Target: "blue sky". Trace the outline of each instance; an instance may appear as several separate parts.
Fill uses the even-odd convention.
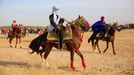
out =
[[[103,14],[105,16],[106,20],[107,23],[111,22],[115,22],[118,21],[120,25],[121,24],[130,23],[134,23],[134,0],[0,0],[0,25],[11,25],[13,19],[14,21],[14,19],[18,22],[16,23],[27,25],[49,25],[49,21],[48,17],[51,13],[52,12],[51,9],[53,5],[59,5],[60,7],[60,11],[61,17],[63,17],[69,20],[77,18],[77,17],[79,14],[84,16],[89,22],[91,24],[92,24],[98,20],[100,20],[100,18]]]

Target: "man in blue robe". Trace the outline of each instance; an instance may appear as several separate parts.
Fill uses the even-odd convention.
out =
[[[93,34],[91,36],[88,40],[89,43],[92,38],[93,40],[95,36],[96,37],[97,34],[101,32],[103,32],[103,36],[106,32],[106,28],[107,30],[105,19],[104,21],[105,17],[103,16],[102,16],[100,21],[98,21],[92,25]]]

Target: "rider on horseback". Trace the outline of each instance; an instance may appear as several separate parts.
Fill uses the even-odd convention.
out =
[[[93,40],[95,36],[96,37],[97,34],[101,32],[103,32],[103,37],[105,35],[107,27],[106,26],[105,19],[104,21],[105,17],[103,16],[102,16],[100,21],[98,21],[92,25],[93,34],[92,35],[89,39],[88,41],[89,43],[92,38]]]
[[[13,20],[12,26],[13,36],[14,36],[18,25],[16,24],[16,20]]]
[[[53,6],[52,10],[52,14],[49,16],[50,24],[48,28],[48,31],[51,32],[55,32],[58,36],[60,44],[60,48],[62,48],[63,34],[63,29],[62,24],[63,26],[64,19],[60,18],[59,13],[58,15],[59,6]],[[33,50],[37,51],[42,48],[40,47],[44,40],[45,42],[47,39],[48,32],[45,32],[45,33],[39,36],[33,40],[32,41],[29,46],[29,47]]]
[[[52,9],[52,13],[49,17],[50,22],[49,31],[52,32],[50,31],[55,32],[56,32],[57,36],[58,36],[60,45],[60,50],[62,47],[63,37],[64,29],[63,25],[64,21],[64,19],[60,17],[59,13],[58,12],[60,8],[58,7],[60,6],[53,6]]]

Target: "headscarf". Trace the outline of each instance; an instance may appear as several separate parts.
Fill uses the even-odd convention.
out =
[[[13,23],[16,23],[16,20],[13,20]]]
[[[101,21],[104,25],[105,20],[104,22],[105,17],[103,15],[101,18]]]
[[[53,18],[55,23],[58,24],[58,23],[60,19],[59,11],[60,7],[57,5],[58,6],[53,6],[52,8],[52,12],[54,16]]]

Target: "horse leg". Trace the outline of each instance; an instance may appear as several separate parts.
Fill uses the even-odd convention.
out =
[[[112,43],[113,53],[115,55],[116,55],[114,47],[114,41],[110,42]]]
[[[12,42],[13,38],[11,38],[13,37],[9,38],[9,47],[13,48],[12,47]]]
[[[105,53],[109,46],[109,42],[107,41],[106,40],[106,45],[107,43],[106,48],[103,52],[104,53]]]
[[[48,46],[46,51],[45,49],[44,52],[45,50],[44,59],[42,58],[43,63],[46,63],[46,66],[49,67],[49,65],[47,61],[46,60],[52,48],[52,46]]]
[[[91,40],[92,47],[94,50],[94,38],[93,33],[89,39],[88,38],[88,42],[89,44]]]
[[[74,61],[73,63],[74,59],[74,49],[71,49],[70,53],[71,59],[71,68],[74,72],[75,67],[74,66]]]
[[[95,48],[94,39],[91,40],[93,50],[93,52]]]
[[[20,48],[22,48],[21,41],[21,37],[19,37],[19,44]]]
[[[16,38],[16,41],[15,48],[17,48],[18,40],[17,36]]]
[[[98,41],[100,40],[96,40],[96,43],[99,53],[101,53],[99,46],[99,45]]]
[[[38,54],[39,53],[41,57],[42,58],[43,58],[43,54],[46,50],[47,48],[46,44],[45,47],[41,47],[44,48],[40,50],[36,53]]]
[[[74,62],[74,55],[75,49],[72,47],[74,47],[72,43],[66,43],[67,50],[70,51],[70,57],[71,63],[70,66],[72,71],[73,69],[73,72],[75,68],[74,65],[73,60]]]
[[[86,65],[84,56],[82,54],[79,50],[74,51],[81,57],[82,61],[82,65],[84,69],[86,69]]]
[[[93,52],[96,48],[98,40],[96,38],[96,41],[94,43]]]

